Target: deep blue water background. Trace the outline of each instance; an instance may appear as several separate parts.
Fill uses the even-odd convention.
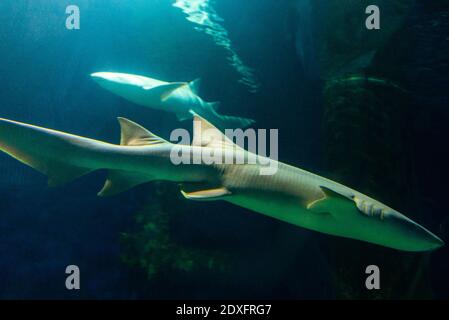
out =
[[[321,90],[313,38],[316,22],[303,18],[300,23],[294,20],[288,1],[257,0],[235,1],[216,0],[216,9],[222,17],[235,47],[244,61],[253,68],[262,85],[260,93],[252,94],[237,82],[239,75],[227,64],[225,52],[214,44],[209,37],[194,30],[181,11],[172,7],[170,1],[65,0],[2,0],[0,6],[0,117],[34,124],[116,143],[120,137],[116,116],[128,117],[166,138],[180,123],[169,113],[148,111],[116,97],[97,86],[89,77],[91,72],[110,71],[142,74],[166,80],[189,81],[199,77],[203,79],[202,96],[208,101],[221,101],[223,112],[257,119],[258,128],[280,128],[280,160],[319,173],[324,171],[322,157]],[[143,290],[145,278],[137,275],[120,261],[119,233],[133,227],[133,214],[142,206],[141,193],[152,189],[138,188],[113,198],[103,199],[95,197],[104,182],[105,172],[96,172],[59,189],[47,189],[45,177],[1,153],[0,158],[0,298],[93,298],[206,297],[212,295],[203,288],[183,288],[174,281]],[[334,294],[328,265],[315,240],[321,235],[281,223],[227,204],[202,204],[195,207],[200,212],[187,212],[186,230],[207,234],[212,230],[223,239],[231,232],[230,238],[260,244],[253,257],[255,262],[235,277],[243,283],[219,294],[225,297],[333,298]],[[65,266],[76,263],[81,269],[81,291],[65,290]],[[81,30],[71,32],[65,28],[65,7],[76,3],[81,9]],[[189,122],[180,124],[189,129]]]

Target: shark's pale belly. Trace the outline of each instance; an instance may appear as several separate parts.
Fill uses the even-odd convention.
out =
[[[277,169],[275,174],[271,175],[262,175],[259,165],[234,165],[224,170],[223,179],[223,185],[231,190],[235,190],[237,194],[249,194],[253,193],[258,194],[269,194],[274,197],[281,197],[294,198],[300,203],[306,206],[308,202],[316,200],[324,195],[319,186],[330,182],[328,180],[303,170],[278,162],[277,163]]]
[[[307,208],[307,204],[323,197],[324,195],[320,188],[320,177],[294,167],[279,163],[277,171],[275,175],[261,175],[258,166],[242,165],[237,165],[225,170],[223,177],[224,186],[231,191],[231,196],[225,198],[224,200],[265,215],[297,225],[303,226],[307,225],[310,218],[310,212]]]

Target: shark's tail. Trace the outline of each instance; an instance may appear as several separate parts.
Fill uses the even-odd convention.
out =
[[[231,116],[221,115],[219,115],[219,120],[215,122],[219,124],[217,125],[223,129],[228,129],[245,128],[250,126],[255,123],[255,120],[247,118]]]
[[[122,118],[118,118],[121,129],[121,138],[120,145],[112,144],[75,135],[9,120],[0,118],[0,150],[8,154],[19,161],[48,176],[48,184],[52,187],[65,184],[92,171],[100,169],[109,169],[109,175],[103,188],[100,192],[99,196],[107,196],[119,193],[138,185],[153,180],[152,176],[127,171],[123,171],[120,164],[123,159],[122,146],[130,147],[153,146],[168,142],[150,132],[132,121]],[[118,161],[114,161],[118,155]]]
[[[203,114],[199,114],[211,122],[222,130],[227,129],[245,128],[250,126],[256,122],[255,120],[248,118],[232,116],[224,115],[218,113],[219,102],[213,103],[208,103],[206,107],[206,112]]]
[[[0,118],[0,150],[8,154],[23,163],[48,176],[48,182],[50,186],[54,186],[63,184],[96,169],[88,160],[91,154],[90,150],[101,142],[57,131]]]

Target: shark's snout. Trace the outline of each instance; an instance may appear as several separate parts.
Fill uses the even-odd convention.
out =
[[[96,72],[91,74],[91,78],[92,78],[101,85],[107,84],[108,86],[112,86],[119,89],[126,88],[149,90],[154,88],[172,84],[176,87],[187,83],[170,83],[147,77],[139,75],[123,73],[113,72]]]
[[[91,78],[100,83],[108,82],[119,83],[123,83],[123,80],[118,74],[109,72],[97,72],[91,74]]]
[[[136,103],[141,103],[143,102],[140,100],[135,101],[144,88],[145,84],[145,80],[143,77],[121,73],[107,72],[97,72],[91,74],[91,78],[98,84],[103,88],[111,92]]]
[[[441,247],[445,244],[443,240],[431,232],[421,226],[417,225],[417,229],[419,229],[416,233],[420,233],[419,238],[421,241],[423,248],[422,250],[425,251],[437,249]]]
[[[108,90],[114,91],[117,87],[122,85],[120,81],[113,74],[106,72],[99,72],[97,73],[93,73],[91,74],[91,78],[98,84],[102,87]]]
[[[95,72],[97,73],[92,73],[90,76],[94,79],[96,80],[101,79],[102,79],[106,80],[108,77],[108,73],[104,72]]]
[[[103,74],[105,73],[101,72],[95,72],[97,73],[92,73],[90,76],[95,79],[102,78],[103,78]]]
[[[123,73],[109,72],[95,72],[90,75],[93,80],[100,86],[105,89],[127,100],[142,106],[150,107],[152,104],[156,104],[161,101],[161,96],[165,93],[164,88],[161,86],[162,82],[157,80],[137,75]],[[157,88],[159,85],[161,88],[160,92],[156,90],[152,91],[151,89]]]
[[[398,235],[403,235],[403,236],[399,243],[403,243],[404,248],[402,249],[409,251],[427,251],[436,249],[441,247],[444,245],[444,241],[440,238],[422,226],[416,223],[410,219],[398,213],[394,212],[389,214],[387,218],[388,222],[398,231],[399,231]]]
[[[110,83],[108,84],[121,85],[132,86],[137,87],[141,87],[145,85],[145,78],[140,76],[122,73],[108,72],[97,72],[91,74],[91,77],[97,82],[101,84]]]

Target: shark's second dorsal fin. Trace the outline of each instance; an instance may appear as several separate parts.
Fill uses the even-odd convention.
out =
[[[196,114],[194,114],[193,140],[192,145],[196,146],[216,148],[236,148],[236,150],[244,150],[241,148],[227,137],[218,129],[209,122]]]
[[[121,130],[121,138],[120,145],[127,146],[138,146],[155,145],[163,143],[168,143],[167,141],[152,133],[146,129],[139,125],[125,118],[117,118],[120,124]]]

